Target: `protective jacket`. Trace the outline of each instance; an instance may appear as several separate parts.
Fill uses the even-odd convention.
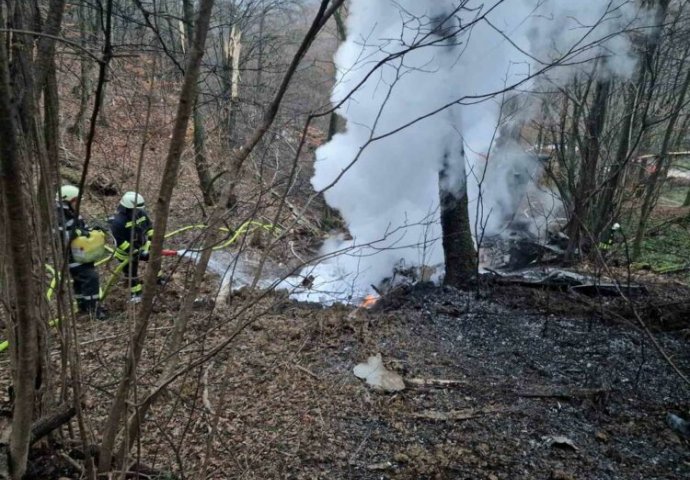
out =
[[[58,229],[63,239],[65,245],[69,245],[73,240],[79,236],[89,234],[89,228],[85,221],[81,216],[77,216],[76,213],[68,203],[64,202],[60,202],[57,206],[57,223]],[[70,249],[69,258],[69,267],[72,268],[82,264],[75,261]]]
[[[111,230],[117,245],[114,255],[120,262],[128,262],[125,268],[125,278],[133,300],[138,298],[142,291],[142,285],[138,275],[138,260],[147,260],[150,246],[150,239],[153,234],[152,223],[146,211],[142,209],[129,209],[123,206],[119,206],[116,215],[110,220]]]
[[[148,253],[150,246],[150,239],[153,234],[152,223],[146,211],[142,209],[132,210],[119,205],[116,215],[111,219],[111,230],[117,245],[115,256],[121,261],[128,259],[131,253],[133,258],[137,258],[143,253]]]
[[[74,297],[81,312],[94,314],[99,318],[104,317],[104,311],[99,307],[100,291],[99,277],[93,262],[76,262],[71,249],[69,249],[69,271],[73,281]],[[90,229],[82,217],[77,215],[69,204],[61,201],[57,206],[57,220],[58,230],[63,239],[65,245],[70,245],[77,237],[90,235]]]

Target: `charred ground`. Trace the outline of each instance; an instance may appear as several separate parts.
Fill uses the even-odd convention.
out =
[[[156,471],[175,471],[183,479],[203,463],[208,432],[216,431],[208,478],[303,478],[410,479],[434,478],[541,479],[677,479],[690,475],[689,444],[665,426],[666,412],[688,413],[687,389],[651,345],[645,333],[620,318],[613,303],[601,309],[574,308],[570,294],[549,292],[549,303],[540,302],[534,289],[519,287],[464,292],[427,285],[401,288],[385,297],[371,310],[297,304],[278,294],[257,302],[253,320],[227,351],[177,385],[169,398],[152,413],[140,454]],[[93,386],[105,386],[120,360],[108,340],[123,334],[126,324],[83,324],[87,341],[82,355]],[[393,395],[372,391],[352,374],[353,365],[380,351],[388,368],[398,371],[409,383],[405,391]],[[683,371],[690,369],[690,356],[684,331],[656,331],[656,338]],[[247,299],[241,294],[213,312],[198,311],[200,333],[213,321],[234,329],[233,311]],[[154,344],[162,341],[174,311],[176,297],[170,291],[158,316]],[[94,413],[106,405],[106,393],[87,402]],[[147,355],[142,371],[155,367],[155,355]],[[561,304],[570,305],[571,315],[549,309]],[[189,345],[186,355],[193,357],[203,345]],[[36,478],[50,478],[44,468]],[[180,407],[189,413],[178,419]]]

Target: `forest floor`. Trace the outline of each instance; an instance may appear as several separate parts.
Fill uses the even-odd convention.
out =
[[[370,310],[339,306],[325,308],[292,302],[281,293],[271,294],[247,312],[240,313],[253,299],[236,295],[228,306],[202,302],[195,314],[183,361],[196,357],[235,328],[242,332],[224,352],[174,385],[170,394],[152,409],[137,450],[143,463],[157,471],[175,473],[141,478],[197,478],[204,463],[207,479],[561,479],[690,479],[690,443],[666,427],[667,411],[690,417],[690,392],[650,342],[624,302],[514,286],[467,292],[422,285],[390,293]],[[132,312],[119,285],[106,302],[112,316],[105,322],[78,320],[89,436],[97,440],[121,367],[132,325]],[[103,221],[115,208],[119,194],[132,188],[143,119],[131,116],[129,103],[142,100],[127,89],[112,94],[110,122],[128,135],[104,136],[95,152],[92,170],[98,174],[87,193],[86,214]],[[686,272],[666,275],[667,282],[650,288],[651,296],[638,305],[643,319],[655,327],[655,338],[682,371],[690,371],[688,287]],[[181,268],[160,297],[140,371],[140,384],[157,379],[162,344],[180,307],[184,275]],[[654,267],[685,265],[690,255],[687,226],[674,224],[644,244],[649,269],[636,272],[638,281],[655,280]],[[406,390],[392,395],[374,391],[353,375],[353,366],[380,352],[387,367],[409,379],[448,380],[445,386],[407,384]],[[65,456],[78,448],[56,435],[59,448],[35,449],[29,479],[82,478]],[[171,223],[176,228],[203,220],[202,210],[188,193],[196,191],[196,174],[188,161],[180,176]],[[141,190],[148,199],[154,199],[168,136],[161,134],[148,141]],[[170,105],[153,115],[151,131],[167,132]],[[80,147],[67,139],[73,165],[78,168]],[[215,279],[203,284],[203,298],[215,297]],[[8,361],[1,363],[3,393],[10,377]],[[680,192],[669,205],[668,216],[679,213]],[[292,238],[297,244],[307,236],[297,230]],[[257,189],[248,180],[245,192]],[[113,192],[102,193],[101,183]],[[52,357],[58,365],[57,347]]]
[[[667,427],[665,413],[690,414],[688,390],[636,325],[616,317],[624,308],[614,303],[588,303],[569,294],[514,287],[486,288],[470,293],[420,284],[386,295],[370,310],[340,306],[325,308],[296,303],[279,294],[265,301],[271,306],[243,331],[231,347],[201,372],[204,382],[181,384],[176,394],[153,412],[141,450],[143,463],[181,475],[150,478],[194,478],[204,458],[210,431],[214,453],[207,479],[562,479],[677,479],[690,477],[690,444]],[[111,355],[112,338],[126,333],[126,322],[114,321],[82,324],[84,338],[94,338],[83,346],[84,369],[94,372],[91,383],[107,382],[107,373],[119,359]],[[380,352],[386,365],[407,379],[450,380],[448,385],[412,385],[395,395],[373,391],[353,375],[353,366]],[[683,371],[690,371],[687,323],[671,331],[656,331],[656,340]],[[35,478],[57,478],[70,470],[55,460],[52,473],[42,466]],[[155,332],[167,329],[174,311],[159,313]],[[107,403],[107,395],[90,400],[91,409],[101,410]],[[176,418],[174,405],[195,413]],[[222,318],[232,310],[232,305],[218,309]],[[165,336],[153,333],[154,345]],[[202,396],[193,391],[194,385],[205,390]],[[174,308],[174,294],[167,297]]]

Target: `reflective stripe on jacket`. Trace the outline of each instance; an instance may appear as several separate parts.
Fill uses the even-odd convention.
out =
[[[116,242],[117,246],[114,254],[117,259],[121,261],[128,259],[130,255],[135,256],[141,251],[147,251],[150,245],[149,238],[152,233],[152,225],[149,217],[145,210],[139,209],[136,210],[136,216],[134,210],[125,208],[120,205],[116,214],[111,221],[111,230]]]

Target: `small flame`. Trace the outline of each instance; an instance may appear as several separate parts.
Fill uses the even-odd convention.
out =
[[[380,297],[377,296],[372,294],[370,294],[366,296],[360,304],[359,307],[368,309],[374,306],[378,301]]]

